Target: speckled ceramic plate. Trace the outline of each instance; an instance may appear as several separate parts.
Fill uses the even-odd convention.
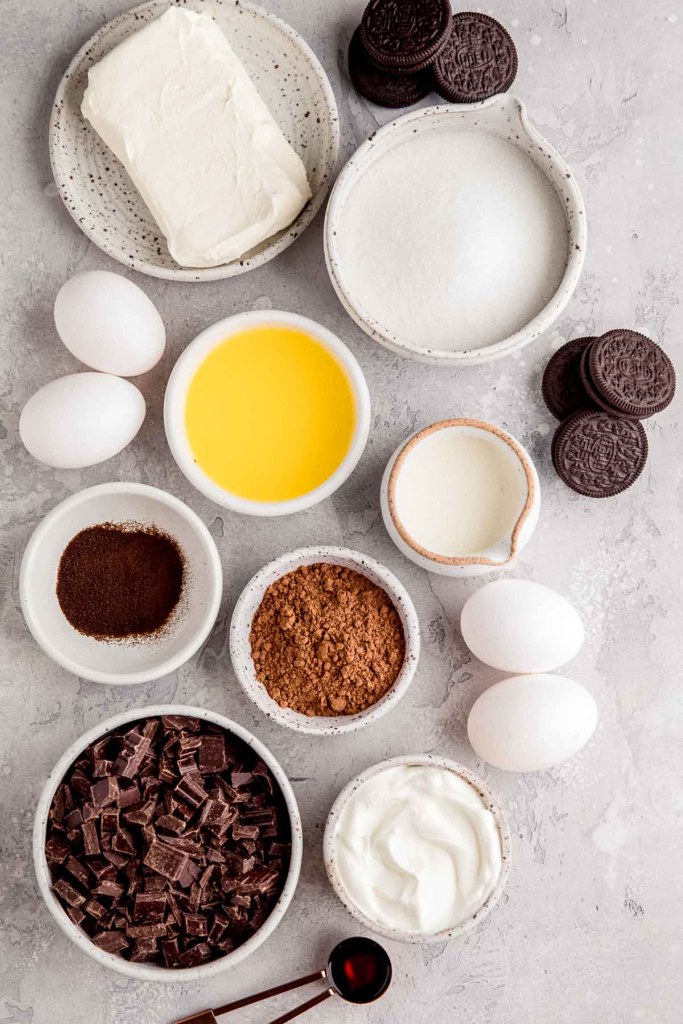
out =
[[[310,48],[296,32],[277,17],[241,0],[189,0],[182,6],[212,15],[228,38],[285,135],[304,162],[313,196],[294,223],[239,259],[215,268],[183,269],[170,256],[164,238],[124,168],[82,116],[80,108],[89,69],[121,41],[168,8],[168,0],[150,0],[109,21],[79,50],[58,87],[50,124],[50,155],[55,181],[66,207],[85,234],[99,247],[122,264],[155,277],[188,281],[215,280],[234,276],[264,264],[288,247],[313,219],[329,190],[339,148],[339,121],[333,93],[324,70]]]

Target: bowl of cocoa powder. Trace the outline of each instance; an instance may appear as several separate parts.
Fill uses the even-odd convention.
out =
[[[119,685],[140,684],[169,674],[186,662],[206,640],[216,620],[222,596],[222,568],[214,539],[196,514],[178,498],[160,489],[136,483],[107,483],[79,491],[54,508],[36,528],[25,550],[20,573],[20,600],[26,623],[43,651],[66,670],[91,681]]]
[[[377,561],[357,551],[335,547],[309,547],[286,554],[263,567],[246,586],[235,607],[230,629],[230,651],[234,671],[246,694],[263,713],[281,725],[307,734],[330,735],[353,731],[372,723],[390,711],[405,693],[415,673],[419,656],[420,634],[417,614],[410,596],[395,575]]]

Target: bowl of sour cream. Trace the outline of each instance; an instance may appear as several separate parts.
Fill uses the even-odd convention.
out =
[[[509,875],[511,848],[509,828],[502,810],[484,782],[459,763],[431,755],[405,755],[379,763],[354,778],[341,792],[329,814],[324,837],[324,860],[330,883],[344,906],[366,928],[389,939],[414,943],[442,942],[463,934],[483,920],[501,898]]]

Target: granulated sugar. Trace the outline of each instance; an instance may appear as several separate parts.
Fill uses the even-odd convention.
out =
[[[505,140],[481,131],[443,130],[420,132],[377,157],[352,186],[337,228],[344,289],[379,328],[412,345],[452,351],[481,348],[502,340],[523,327],[544,308],[560,284],[567,260],[567,226],[562,205],[550,182],[524,152]]]

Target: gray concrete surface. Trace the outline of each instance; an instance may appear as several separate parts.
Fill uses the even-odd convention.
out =
[[[643,477],[626,495],[603,502],[586,500],[566,490],[552,472],[549,453],[550,418],[539,397],[540,372],[557,336],[544,337],[518,358],[463,372],[413,365],[378,348],[354,326],[334,297],[321,254],[322,217],[279,260],[242,278],[210,285],[179,285],[135,277],[161,309],[171,340],[163,363],[141,381],[150,409],[140,436],[120,457],[86,471],[57,472],[34,463],[17,440],[21,405],[40,384],[79,367],[59,342],[52,321],[53,296],[68,274],[87,268],[119,269],[81,235],[54,192],[47,152],[47,125],[52,95],[72,54],[95,29],[125,6],[125,0],[2,0],[0,123],[1,297],[2,648],[0,654],[0,923],[0,1024],[162,1024],[204,1006],[313,969],[334,941],[356,928],[328,887],[321,860],[321,833],[332,798],[355,771],[391,754],[435,750],[480,770],[507,809],[514,835],[514,866],[506,900],[477,932],[448,946],[392,946],[397,982],[384,1001],[366,1010],[331,1003],[315,1011],[316,1022],[446,1024],[452,1020],[493,1024],[672,1024],[683,1019],[681,915],[682,764],[681,467],[680,401],[646,427],[652,451]],[[65,747],[85,729],[118,710],[164,700],[199,704],[221,711],[256,730],[292,776],[305,823],[305,859],[299,891],[280,929],[246,965],[204,987],[137,984],[100,968],[80,954],[56,928],[36,890],[29,841],[34,807],[46,775]],[[465,650],[456,625],[459,608],[476,583],[432,579],[402,558],[382,529],[377,496],[382,469],[395,444],[413,428],[450,414],[475,414],[503,425],[522,440],[538,462],[545,495],[540,525],[516,571],[567,593],[585,617],[589,638],[568,672],[594,692],[602,716],[596,737],[580,756],[552,772],[517,777],[479,765],[466,741],[465,719],[474,699],[498,674],[475,662]],[[536,123],[570,162],[584,190],[589,216],[589,250],[582,282],[557,330],[565,337],[624,325],[648,331],[678,357],[683,320],[679,304],[683,159],[680,137],[682,12],[676,0],[577,0],[553,3],[502,0],[490,11],[508,24],[519,46],[520,70],[516,86]],[[313,511],[280,521],[239,519],[202,499],[178,472],[165,445],[161,417],[163,385],[178,353],[202,327],[232,312],[264,306],[302,311],[337,331],[359,357],[368,377],[375,412],[367,454],[346,487]],[[58,501],[84,486],[113,479],[142,481],[170,489],[197,510],[216,537],[226,573],[221,615],[206,648],[178,673],[156,684],[117,690],[86,683],[53,666],[33,642],[21,618],[17,589],[20,556],[33,527]],[[363,733],[331,740],[296,737],[265,721],[240,693],[230,667],[225,633],[234,602],[248,577],[271,556],[311,542],[347,544],[374,555],[395,570],[415,598],[424,634],[424,654],[409,697],[386,720]],[[262,0],[305,35],[330,73],[342,116],[344,158],[388,115],[364,104],[340,71],[343,48],[363,6],[360,0]],[[246,1024],[269,1020],[262,1007],[239,1014]]]

